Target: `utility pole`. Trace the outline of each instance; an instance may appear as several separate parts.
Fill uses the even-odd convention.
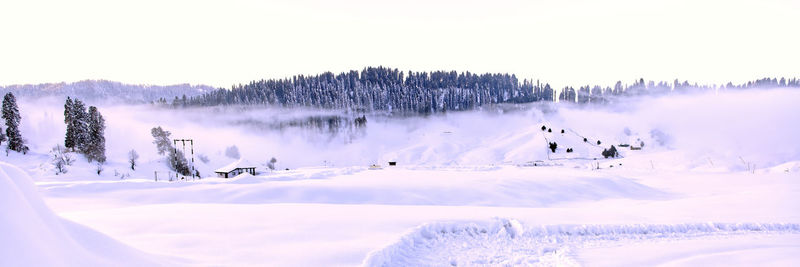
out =
[[[195,177],[195,173],[196,173],[194,156],[193,147],[193,139],[174,139],[173,141],[174,145],[173,147],[175,148],[177,153],[177,143],[179,140],[182,144],[182,150],[185,156],[186,150],[186,142],[190,142],[190,152],[191,166],[192,170],[191,173],[193,180]],[[176,180],[177,178],[177,172],[176,174]]]

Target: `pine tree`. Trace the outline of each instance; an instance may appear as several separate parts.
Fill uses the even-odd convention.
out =
[[[72,108],[72,125],[74,132],[74,145],[73,149],[77,148],[80,151],[85,154],[88,152],[86,146],[88,142],[89,134],[89,123],[90,119],[85,106],[81,100],[75,99],[74,104]]]
[[[75,120],[74,104],[73,100],[69,97],[67,97],[64,107],[64,113],[66,128],[65,142],[64,144],[65,148],[74,150],[76,146],[76,133],[75,124],[74,120]]]
[[[95,160],[99,163],[103,164],[106,160],[105,151],[105,139],[104,134],[105,124],[104,119],[95,106],[90,106],[88,115],[89,119],[88,134],[88,139],[86,145],[86,151],[85,153],[89,161]]]
[[[7,93],[4,97],[2,107],[2,118],[6,120],[6,134],[8,138],[8,148],[13,151],[22,152],[27,149],[24,144],[24,141],[19,131],[19,125],[21,118],[14,95],[11,93]]]

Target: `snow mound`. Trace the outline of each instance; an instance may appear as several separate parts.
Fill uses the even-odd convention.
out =
[[[93,230],[58,217],[46,206],[33,185],[29,176],[20,169],[4,162],[0,162],[0,215],[0,251],[0,266],[145,266],[160,265],[149,256]]]
[[[446,222],[425,224],[414,229],[401,238],[398,242],[369,254],[363,262],[363,266],[383,266],[506,265],[578,266],[578,262],[570,257],[572,249],[590,245],[617,243],[635,240],[686,239],[718,235],[737,235],[763,233],[777,234],[800,233],[800,224],[770,223],[766,224],[752,223],[706,223],[660,224],[598,225],[549,225],[525,227],[515,219],[498,219],[491,222]]]
[[[768,172],[773,173],[787,173],[785,174],[794,173],[800,173],[800,161],[790,161],[792,162],[787,162],[768,169]]]
[[[263,182],[263,178],[258,178],[254,176],[249,173],[245,172],[235,176],[230,179],[229,183],[238,184],[254,184]]]

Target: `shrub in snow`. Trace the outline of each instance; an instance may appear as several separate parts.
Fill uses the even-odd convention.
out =
[[[554,154],[556,151],[557,147],[557,143],[555,142],[550,142],[549,144],[549,148]]]
[[[547,131],[551,133],[552,131],[552,130],[550,127]]]
[[[521,236],[524,232],[524,230],[520,222],[516,220],[512,219],[504,219],[503,218],[502,223],[503,228],[505,231],[512,239]]]
[[[542,126],[541,129],[543,131],[545,131],[547,129],[546,126]]]
[[[183,152],[175,149],[171,149],[169,156],[169,166],[175,171],[182,175],[188,176],[192,174],[187,161]]]
[[[601,143],[601,142],[599,139],[597,142],[597,145],[600,145]]]
[[[564,128],[563,130],[562,128],[561,133],[564,134],[565,132]]]
[[[51,164],[53,165],[56,172],[56,175],[67,172],[67,166],[71,165],[74,161],[72,157],[67,153],[65,148],[61,147],[60,145],[56,145],[56,146],[52,148],[50,152],[51,156]]]
[[[615,147],[615,146],[612,145],[609,149],[604,149],[602,153],[601,154],[606,158],[613,157],[617,157],[618,155],[618,153]]]
[[[227,148],[226,147],[225,154],[226,156],[233,159],[238,159],[241,157],[237,146],[234,145]]]

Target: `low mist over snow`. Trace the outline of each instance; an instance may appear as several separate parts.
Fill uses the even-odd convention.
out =
[[[775,89],[683,95],[654,98],[630,98],[612,105],[594,105],[534,104],[493,106],[474,111],[454,112],[439,115],[403,117],[368,114],[366,127],[358,127],[352,122],[359,114],[347,114],[334,111],[285,109],[261,107],[218,107],[175,109],[154,108],[148,105],[105,105],[101,103],[87,103],[99,105],[108,125],[106,132],[108,156],[111,161],[124,161],[129,150],[134,149],[147,161],[160,159],[152,143],[151,128],[160,126],[173,133],[171,138],[195,140],[195,153],[210,158],[209,168],[229,163],[224,150],[231,146],[237,146],[243,157],[255,162],[265,163],[272,157],[278,158],[278,168],[328,165],[349,166],[398,161],[402,164],[468,165],[479,164],[519,163],[547,159],[546,146],[541,129],[542,124],[556,130],[567,129],[593,140],[602,140],[602,147],[639,140],[644,142],[649,151],[677,150],[683,153],[681,165],[705,164],[710,160],[718,165],[734,169],[747,169],[747,164],[754,164],[758,167],[769,167],[800,158],[800,128],[794,125],[800,118],[800,91]],[[20,97],[20,109],[22,113],[22,131],[34,151],[43,153],[64,140],[63,103],[53,99],[30,101]]]

